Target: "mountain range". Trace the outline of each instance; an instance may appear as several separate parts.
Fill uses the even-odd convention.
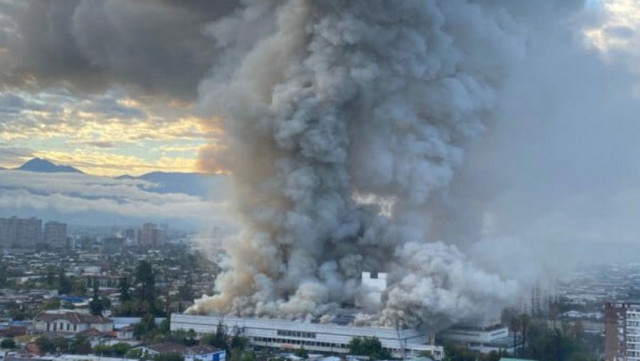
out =
[[[83,172],[73,167],[64,165],[58,165],[46,160],[38,158],[34,158],[24,163],[19,167],[12,169],[15,170],[50,173],[62,172],[71,173],[83,173]]]
[[[215,201],[224,200],[220,191],[228,186],[228,179],[224,176],[209,175],[200,173],[158,172],[151,172],[138,176],[123,175],[114,178],[119,179],[143,180],[150,183],[140,185],[141,188],[149,192],[165,194],[172,193],[180,193],[198,197],[210,199]],[[86,174],[78,169],[67,165],[60,165],[44,159],[38,158],[33,158],[20,166],[12,169],[0,168],[0,170],[14,170],[35,172],[42,173],[71,173]]]

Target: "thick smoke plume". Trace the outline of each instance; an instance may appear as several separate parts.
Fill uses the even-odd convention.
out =
[[[299,319],[315,318],[362,302],[361,271],[389,271],[389,284],[381,306],[371,305],[358,321],[393,326],[435,326],[448,322],[481,317],[516,295],[516,284],[475,267],[455,246],[434,240],[433,199],[446,197],[447,189],[463,159],[468,142],[481,134],[496,103],[501,84],[525,51],[526,32],[499,3],[458,0],[383,0],[269,1],[245,1],[243,8],[211,25],[208,30],[215,36],[222,59],[209,80],[201,83],[201,101],[213,115],[223,115],[229,139],[224,157],[236,180],[239,210],[246,228],[243,234],[227,241],[226,271],[216,279],[217,295],[200,300],[191,311]]]

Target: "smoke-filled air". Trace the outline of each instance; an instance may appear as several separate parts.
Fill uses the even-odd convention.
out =
[[[238,209],[243,225],[242,233],[223,242],[228,255],[223,262],[224,272],[216,279],[216,295],[199,300],[190,312],[295,319],[320,320],[343,309],[360,309],[355,322],[389,326],[438,327],[452,322],[482,318],[514,299],[518,291],[517,283],[477,267],[456,245],[468,240],[444,241],[437,239],[435,209],[447,198],[448,189],[466,155],[469,144],[481,137],[495,108],[502,85],[525,54],[528,30],[497,2],[453,0],[379,0],[273,1],[255,0],[207,27],[219,46],[221,61],[200,86],[200,101],[207,114],[221,118],[228,138],[225,153],[207,161],[224,163],[235,179]],[[363,271],[388,272],[388,284],[380,303],[370,302],[360,279]]]

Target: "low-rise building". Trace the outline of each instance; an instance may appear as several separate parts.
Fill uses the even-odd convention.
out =
[[[492,351],[499,352],[514,347],[514,342],[509,333],[508,327],[498,324],[481,326],[475,325],[457,325],[442,331],[438,335],[438,339],[443,342],[453,342],[464,346],[472,350],[478,351],[482,353],[488,353]],[[522,342],[521,337],[516,337],[516,346],[520,346]]]
[[[379,339],[382,347],[386,349],[395,357],[401,358],[419,355],[428,352],[432,355],[435,360],[441,360],[444,355],[443,347],[431,344],[426,333],[411,328],[399,329],[388,327],[364,327],[335,323],[321,323],[299,322],[276,319],[243,318],[226,316],[204,316],[180,314],[172,314],[170,327],[172,331],[193,329],[197,334],[214,333],[218,327],[222,326],[230,332],[238,332],[247,338],[249,343],[254,346],[293,350],[303,348],[309,351],[347,354],[349,350],[349,344],[352,339],[358,337],[375,337]]]
[[[102,317],[75,312],[64,312],[58,311],[56,312],[45,312],[38,315],[34,318],[33,329],[34,333],[67,333],[72,334],[79,333],[94,329],[99,332],[105,333],[113,330],[113,321]]]

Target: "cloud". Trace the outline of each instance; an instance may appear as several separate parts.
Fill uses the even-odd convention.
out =
[[[36,156],[54,161],[56,163],[74,166],[87,173],[101,175],[110,175],[112,176],[125,174],[138,175],[154,171],[187,172],[193,172],[196,167],[196,159],[192,158],[176,157],[159,157],[151,160],[142,158],[136,155],[128,155],[116,154],[99,149],[95,150],[81,148],[77,148],[69,152],[55,151],[39,151],[33,152]]]
[[[10,166],[10,167],[17,166],[26,160],[33,158],[34,151],[31,149],[23,147],[16,147],[9,144],[4,143],[0,143],[0,164]]]
[[[614,64],[622,64],[635,72],[640,72],[640,68],[637,64],[640,59],[640,3],[633,0],[602,0],[599,7],[591,14],[594,19],[590,25],[585,30],[585,43],[590,47],[598,51],[603,59]]]
[[[469,246],[485,267],[494,268],[498,264],[504,273],[530,280],[546,273],[560,274],[570,265],[628,259],[637,249],[637,235],[640,231],[635,215],[640,213],[638,178],[640,180],[640,146],[638,142],[640,105],[637,92],[640,77],[627,61],[636,48],[623,46],[602,56],[605,48],[595,51],[592,45],[594,28],[603,29],[639,16],[640,8],[633,3],[620,18],[611,16],[610,8],[601,19],[580,18],[563,31],[553,28],[553,22],[541,22],[535,32],[540,36],[531,38],[528,57],[514,74],[501,95],[499,108],[485,136],[472,145],[453,190],[444,200],[453,211],[442,215],[450,224],[464,226],[443,228],[442,237],[448,239],[463,239],[473,233],[479,242]],[[632,1],[603,2],[603,6],[630,6]]]
[[[7,215],[31,211],[40,213],[45,212],[53,212],[69,220],[81,215],[85,221],[93,219],[94,224],[100,222],[99,214],[105,214],[134,219],[170,220],[195,224],[206,221],[224,225],[231,221],[226,218],[228,205],[225,201],[216,203],[180,193],[161,194],[152,192],[155,183],[134,179],[114,179],[83,174],[61,173],[41,173],[5,170],[0,172],[0,213]]]
[[[115,84],[123,84],[144,93],[182,99],[192,99],[196,96],[197,85],[211,65],[215,56],[213,41],[204,34],[202,29],[205,24],[233,10],[237,1],[146,1],[124,2],[118,1],[54,0],[25,2],[21,0],[4,0],[0,22],[0,36],[6,38],[4,56],[0,55],[0,63],[4,64],[0,73],[5,82],[22,86],[44,87],[61,84],[83,91],[101,91]]]
[[[198,149],[209,141],[222,137],[214,122],[205,123],[194,114],[193,107],[179,102],[166,102],[143,96],[132,98],[122,87],[115,87],[102,94],[75,95],[62,88],[33,93],[17,90],[0,93],[0,141],[11,142],[14,147],[31,148],[40,155],[81,167],[91,167],[96,174],[110,175],[128,173],[138,174],[152,170],[191,171],[195,170],[195,160]],[[17,157],[12,159],[0,159],[0,166],[15,166],[26,159]],[[167,147],[173,147],[174,152],[166,152]],[[183,148],[182,152],[175,152],[179,148]],[[99,164],[100,159],[107,163]]]

